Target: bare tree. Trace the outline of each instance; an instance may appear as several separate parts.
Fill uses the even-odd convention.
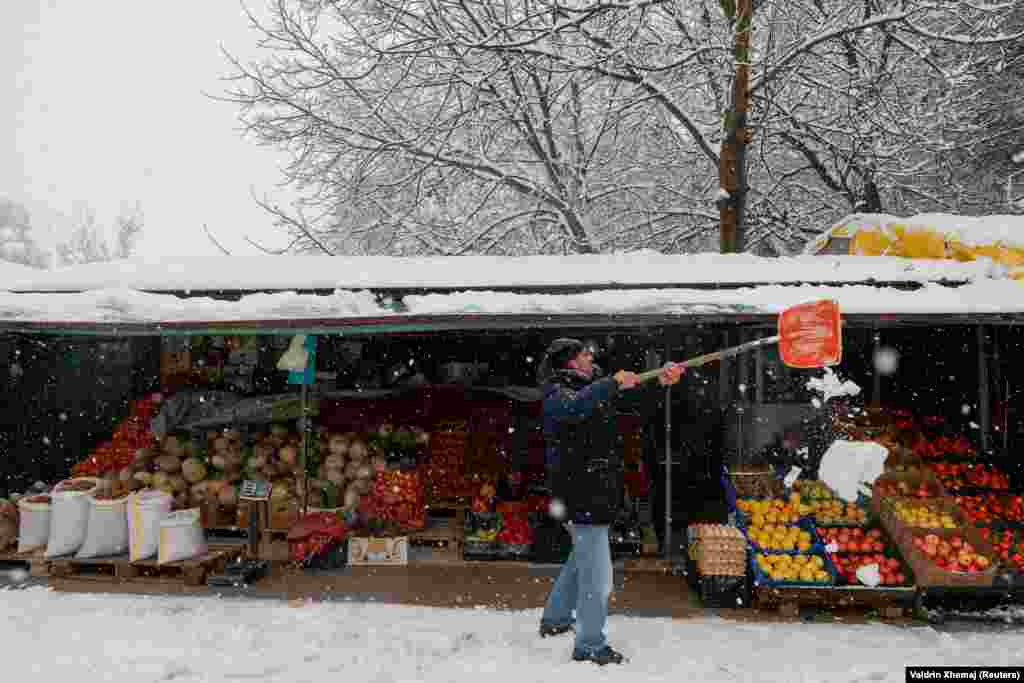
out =
[[[7,199],[0,198],[0,260],[16,263],[38,268],[45,268],[49,266],[50,258],[38,245],[32,236],[32,227],[30,211],[22,205]]]
[[[273,0],[266,22],[250,16],[271,56],[257,64],[235,63],[237,86],[225,98],[240,105],[247,128],[260,142],[292,151],[285,178],[305,196],[292,210],[264,203],[293,240],[292,249],[356,253],[558,253],[646,247],[677,251],[716,247],[719,150],[728,129],[735,67],[729,3],[716,0],[539,0]],[[966,97],[958,76],[1021,37],[1014,22],[1024,0],[992,4],[930,0],[765,0],[755,3],[757,29],[751,53],[754,142],[749,161],[748,247],[766,253],[790,252],[845,212],[958,205],[971,178],[954,178],[954,151],[965,121],[950,105]]]
[[[95,211],[88,206],[79,205],[76,210],[75,226],[69,240],[57,245],[58,262],[62,265],[73,265],[87,263],[103,262],[131,257],[136,247],[138,238],[143,229],[144,219],[141,205],[137,202],[130,207],[122,210],[115,220],[116,244],[111,246],[97,221]]]
[[[144,216],[140,202],[135,202],[132,206],[122,211],[115,220],[117,238],[116,257],[121,259],[129,257],[134,254],[138,240],[144,226]]]

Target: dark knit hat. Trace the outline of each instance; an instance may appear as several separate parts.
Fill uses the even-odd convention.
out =
[[[539,383],[544,383],[556,372],[565,368],[569,361],[586,348],[582,341],[570,338],[560,338],[551,342],[539,367],[537,378]]]

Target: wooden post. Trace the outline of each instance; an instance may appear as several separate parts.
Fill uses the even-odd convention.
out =
[[[741,253],[746,247],[744,219],[747,189],[746,164],[746,147],[752,137],[747,125],[747,119],[750,103],[751,35],[753,8],[751,0],[738,0],[736,5],[734,54],[735,58],[735,76],[731,110],[726,117],[725,124],[726,133],[720,155],[720,187],[728,193],[728,198],[721,198],[718,204],[720,213],[720,245],[722,253]]]

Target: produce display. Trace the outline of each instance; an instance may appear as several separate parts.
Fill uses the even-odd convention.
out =
[[[835,495],[831,488],[823,482],[816,480],[796,480],[793,485],[793,491],[799,495],[801,499],[810,503],[821,500],[826,501],[834,499]]]
[[[832,555],[831,558],[838,574],[847,584],[854,585],[861,583],[856,571],[864,566],[877,565],[881,579],[879,585],[886,586],[902,586],[908,583],[907,576],[899,559],[895,557],[877,553],[873,555],[863,554]]]
[[[876,495],[914,498],[932,498],[941,496],[942,494],[935,485],[923,480],[915,485],[905,480],[887,480],[883,479],[875,483],[875,489]]]
[[[832,576],[827,569],[824,557],[817,554],[756,554],[755,562],[762,573],[775,582],[784,583],[808,583],[829,584],[833,583]]]
[[[993,531],[989,529],[980,529],[981,536],[992,544],[997,560],[1001,560],[1000,565],[1009,569],[1017,571],[1024,571],[1024,532],[1016,530]]]
[[[1011,487],[1008,476],[993,466],[987,466],[982,464],[950,463],[937,462],[928,464],[947,490],[954,492],[960,489],[971,487],[1006,491]]]
[[[1002,495],[989,493],[984,495],[968,496],[955,496],[954,500],[970,521],[978,526],[988,526],[994,523],[1024,523],[1024,496],[1016,495]]]
[[[865,524],[867,520],[867,511],[854,503],[835,499],[829,500],[815,501],[811,503],[811,513],[817,523],[823,525],[843,525],[860,526]]]
[[[374,520],[403,529],[423,529],[426,525],[426,504],[422,479],[418,471],[406,472],[394,470],[378,471],[369,497],[364,498],[360,506],[360,511],[364,512],[370,520]]]
[[[516,515],[503,513],[500,517],[500,529],[496,537],[497,542],[506,546],[518,553],[524,552],[533,542],[533,535],[528,516],[524,514]]]
[[[814,540],[811,532],[797,526],[779,525],[767,525],[765,526],[752,526],[748,528],[747,535],[755,549],[766,551],[779,551],[784,552],[793,551],[806,552],[810,551]]]
[[[469,446],[469,435],[465,423],[445,423],[437,427],[432,434],[429,446],[429,464],[425,471],[426,495],[431,502],[444,501],[453,501],[466,495],[466,457]]]
[[[760,500],[754,499],[741,499],[737,501],[737,509],[748,516],[751,521],[751,526],[758,527],[769,525],[792,523],[796,522],[800,519],[799,498],[797,496],[796,503],[777,498]]]
[[[829,551],[835,553],[882,553],[885,549],[885,545],[882,531],[877,528],[867,529],[860,527],[816,527],[816,534],[827,547],[834,545],[835,549]]]
[[[908,526],[917,528],[946,529],[954,529],[961,526],[952,514],[941,507],[937,501],[910,501],[902,499],[887,500],[890,511],[901,521]]]
[[[72,467],[71,477],[107,477],[108,481],[114,478],[113,475],[134,462],[139,449],[149,449],[155,445],[155,439],[149,427],[150,422],[163,398],[158,393],[149,397],[132,402],[129,416],[117,426],[110,441],[103,442],[81,461]]]
[[[913,536],[912,542],[915,548],[925,555],[939,568],[945,571],[967,573],[976,573],[986,571],[991,565],[991,559],[982,554],[978,553],[975,549],[966,539],[959,535],[953,535],[947,539],[935,534],[918,534]]]
[[[971,458],[976,457],[976,450],[966,436],[960,435],[953,437],[943,435],[935,438],[931,438],[921,435],[913,445],[912,450],[915,456],[925,460],[941,460],[950,456],[966,457]]]

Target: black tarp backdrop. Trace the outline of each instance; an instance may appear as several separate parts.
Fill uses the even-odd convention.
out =
[[[158,388],[160,339],[153,337],[114,338],[4,335],[0,337],[0,361],[6,361],[0,417],[0,494],[21,490],[36,480],[54,481],[98,443],[108,438],[116,423],[126,415],[130,401]],[[571,336],[598,343],[598,361],[609,373],[621,368],[641,370],[668,360],[679,360],[771,333],[770,326],[707,325],[632,328],[586,328],[474,332],[440,332],[359,337],[322,336],[318,350],[318,370],[337,373],[334,384],[338,389],[383,388],[421,381],[444,381],[447,363],[487,364],[477,383],[491,386],[535,386],[535,369],[548,342],[559,336]],[[824,411],[812,408],[805,380],[821,372],[786,369],[769,347],[759,359],[752,355],[690,371],[679,387],[671,390],[674,526],[681,526],[721,496],[717,473],[737,457],[764,454],[774,446],[776,462],[799,457],[792,448],[783,453],[787,434],[799,433],[798,447],[809,446],[817,458],[827,447],[819,427]],[[964,415],[963,406],[979,406],[976,326],[884,328],[878,332],[881,345],[896,348],[900,359],[895,373],[874,380],[875,329],[870,326],[848,327],[844,335],[845,354],[838,374],[861,385],[863,404],[880,397],[883,405],[905,405],[919,414],[940,413],[971,436],[977,413]],[[1015,327],[992,328],[992,406],[999,406],[1006,382],[1010,385],[1008,424],[1011,453],[1024,446],[1024,427],[1021,422],[1024,384],[1016,385],[1024,344],[1022,329]],[[639,415],[645,430],[645,460],[653,485],[651,496],[655,520],[664,520],[665,390],[653,388],[624,395],[620,409]],[[277,393],[294,389],[274,367],[279,347],[262,336],[260,364],[255,374],[255,393]],[[525,439],[541,426],[522,412],[512,457],[525,466]],[[767,420],[758,441],[751,443],[751,425],[759,414]],[[789,416],[782,420],[768,408],[774,405]],[[993,434],[997,446],[1002,446],[1002,431]]]
[[[152,338],[114,338],[5,335],[0,342],[0,356],[5,362],[0,430],[0,493],[20,492],[37,480],[52,482],[68,475],[70,467],[110,434],[127,413],[131,400],[158,388],[159,342]]]

